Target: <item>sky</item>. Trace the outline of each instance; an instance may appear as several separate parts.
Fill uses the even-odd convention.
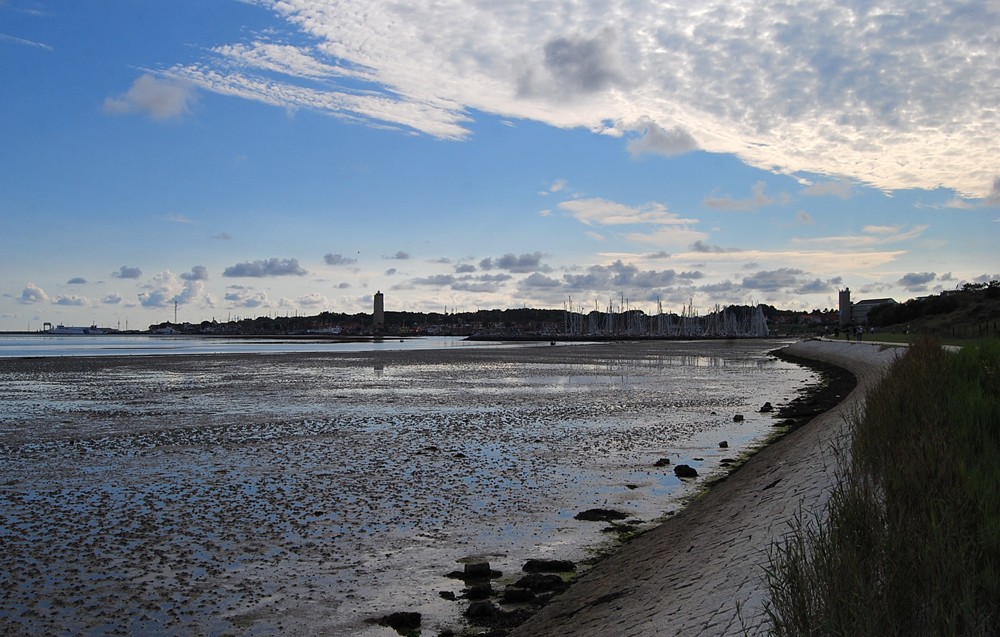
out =
[[[520,307],[593,309],[622,304],[649,312],[761,302],[798,311],[837,307],[838,290],[849,286],[853,299],[917,297],[1000,276],[1000,6],[994,1],[928,1],[534,0],[530,3],[489,0],[189,0],[184,2],[0,0],[0,330],[39,330],[44,322],[139,329],[168,320],[196,322],[244,317],[370,312],[375,291],[384,292],[386,310],[437,312]]]

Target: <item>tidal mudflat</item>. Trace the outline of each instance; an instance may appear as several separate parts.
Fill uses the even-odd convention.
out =
[[[461,592],[461,582],[444,577],[465,559],[483,559],[513,577],[528,558],[580,559],[603,540],[602,524],[572,518],[585,508],[613,508],[648,523],[676,506],[678,497],[697,486],[654,464],[661,458],[691,465],[705,475],[767,435],[774,420],[756,410],[766,401],[779,406],[816,378],[813,372],[767,356],[774,341],[653,342],[505,349],[298,354],[2,359],[0,366],[0,629],[3,634],[261,634],[396,635],[364,620],[398,611],[420,611],[426,634],[461,626],[461,604],[440,598],[439,591]]]

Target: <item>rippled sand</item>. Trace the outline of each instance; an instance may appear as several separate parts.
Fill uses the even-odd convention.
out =
[[[591,507],[615,508],[647,523],[675,506],[676,496],[695,487],[652,465],[659,457],[689,464],[706,474],[768,432],[772,417],[755,411],[765,400],[780,405],[814,377],[811,372],[766,356],[774,341],[691,343],[634,343],[506,349],[362,353],[0,360],[0,592],[0,631],[4,634],[273,634],[396,635],[362,620],[401,610],[423,612],[425,632],[461,625],[461,605],[440,598],[439,590],[461,591],[461,583],[443,577],[464,559],[480,556],[511,576],[531,557],[580,559],[603,538],[600,523],[574,521],[573,514]]]

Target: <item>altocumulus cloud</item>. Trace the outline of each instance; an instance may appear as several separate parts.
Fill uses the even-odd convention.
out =
[[[260,101],[281,108],[304,108],[449,139],[468,137],[470,114],[479,111],[623,136],[642,133],[627,144],[631,153],[676,153],[696,147],[712,153],[733,153],[755,167],[783,172],[837,175],[882,189],[950,187],[967,197],[988,198],[992,190],[1000,83],[988,81],[1000,72],[1000,44],[995,37],[1000,17],[991,3],[898,3],[772,2],[768,0],[746,0],[735,10],[730,0],[677,3],[641,0],[577,3],[567,12],[559,0],[539,0],[529,3],[415,0],[404,3],[372,3],[368,0],[257,0],[254,4],[286,21],[269,35],[204,51],[202,59],[169,68],[164,75],[222,94]],[[144,74],[125,95],[107,100],[111,112],[144,112],[164,118],[182,113],[192,98],[183,86]],[[843,195],[833,186],[822,186],[809,194]],[[274,44],[278,38],[309,43],[297,46]],[[406,24],[406,29],[385,29],[386,24]]]
[[[226,268],[223,273],[223,277],[254,277],[258,278],[280,276],[303,276],[309,273],[301,267],[296,258],[284,259],[272,258],[267,260],[259,260],[252,262],[243,262]]]

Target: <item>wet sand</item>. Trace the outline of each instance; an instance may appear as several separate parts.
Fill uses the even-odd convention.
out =
[[[678,504],[677,498],[698,488],[653,465],[660,457],[690,464],[706,475],[760,440],[774,422],[756,410],[762,402],[785,403],[816,375],[765,355],[775,343],[634,343],[523,349],[363,353],[0,360],[0,556],[0,632],[7,634],[266,634],[395,635],[364,620],[401,610],[422,612],[425,632],[462,627],[462,605],[440,598],[439,590],[461,591],[461,584],[443,577],[467,559],[485,559],[512,576],[527,558],[583,559],[602,540],[601,525],[572,519],[575,513],[595,506],[620,509],[647,526]],[[731,422],[734,412],[747,415],[741,424]]]

